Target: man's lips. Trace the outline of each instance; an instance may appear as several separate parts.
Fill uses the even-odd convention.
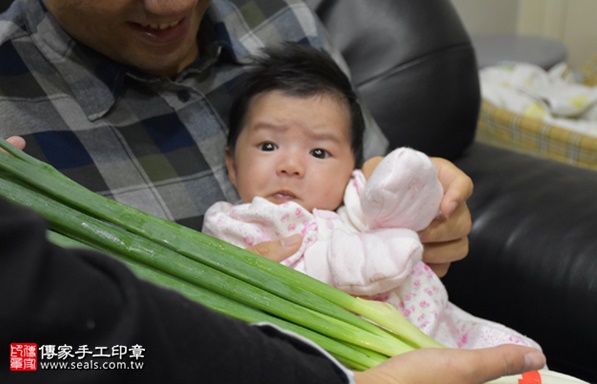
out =
[[[138,23],[132,22],[128,24],[135,30],[142,33],[144,37],[154,42],[163,43],[167,43],[175,41],[185,36],[189,26],[189,17],[185,17],[174,21],[158,23]]]
[[[144,28],[148,28],[154,30],[163,30],[169,28],[175,27],[177,25],[182,21],[178,20],[173,22],[160,24],[139,24]]]

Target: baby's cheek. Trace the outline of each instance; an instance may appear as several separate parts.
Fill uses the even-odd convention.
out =
[[[340,190],[335,186],[330,186],[326,192],[322,194],[322,198],[320,204],[314,208],[327,210],[331,211],[335,211],[337,209],[342,205],[343,201],[344,191],[344,187]]]

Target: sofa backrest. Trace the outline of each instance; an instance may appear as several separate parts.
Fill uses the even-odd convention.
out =
[[[473,140],[480,106],[480,91],[475,53],[469,37],[459,17],[450,0],[372,0],[306,0],[318,14],[346,59],[361,97],[388,138],[392,146],[411,146],[432,155],[454,158],[459,156]]]
[[[4,12],[10,5],[13,1],[14,0],[0,0],[0,13]]]

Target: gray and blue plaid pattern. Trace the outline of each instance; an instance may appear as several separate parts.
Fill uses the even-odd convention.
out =
[[[22,135],[27,141],[27,152],[50,163],[62,172],[94,191],[119,201],[194,228],[201,228],[204,211],[218,200],[236,201],[237,195],[226,174],[223,157],[227,127],[227,115],[235,82],[247,67],[249,56],[258,52],[263,46],[283,41],[302,41],[328,50],[332,49],[318,20],[302,1],[214,0],[199,33],[200,59],[174,78],[150,77],[120,65],[72,40],[58,25],[39,0],[17,0],[10,10],[0,17],[0,136]]]

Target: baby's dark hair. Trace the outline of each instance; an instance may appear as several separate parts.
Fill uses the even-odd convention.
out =
[[[321,95],[330,95],[337,98],[348,106],[351,120],[351,147],[355,160],[355,167],[361,167],[363,159],[363,138],[365,126],[363,115],[355,93],[349,79],[332,58],[326,53],[311,46],[297,43],[286,43],[268,48],[263,50],[264,55],[255,58],[255,65],[245,76],[237,88],[236,97],[231,107],[229,115],[229,132],[227,145],[231,153],[234,153],[236,142],[242,129],[250,101],[258,94],[271,91],[281,91],[291,96],[306,97]]]

